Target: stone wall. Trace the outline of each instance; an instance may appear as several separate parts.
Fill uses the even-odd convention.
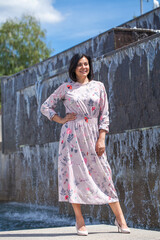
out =
[[[158,8],[157,8],[151,11],[139,16],[140,17],[136,17],[136,18],[129,21],[123,24],[119,25],[119,27],[134,28],[134,27],[138,28],[153,29],[160,29],[160,7]]]
[[[57,195],[57,150],[61,125],[57,123],[51,122],[40,113],[40,107],[43,101],[63,82],[68,80],[68,65],[71,58],[77,52],[85,53],[92,56],[94,69],[95,79],[104,82],[108,95],[110,111],[110,134],[106,137],[107,153],[108,157],[113,173],[113,179],[119,195],[125,215],[130,226],[153,227],[160,228],[160,206],[158,193],[159,185],[159,161],[160,117],[160,103],[159,99],[160,93],[160,72],[159,68],[160,54],[160,34],[153,35],[143,40],[133,43],[118,50],[109,49],[105,46],[111,41],[112,32],[111,30],[89,40],[33,66],[17,74],[2,80],[2,141],[2,148],[3,152],[0,163],[0,200],[2,200],[4,189],[6,198],[11,201],[28,202],[40,204],[59,205],[61,213],[65,213],[74,214],[69,205],[58,202]],[[100,220],[107,220],[111,222],[113,218],[113,214],[104,206],[92,206],[85,208],[85,212],[91,216]],[[61,101],[56,110],[60,115],[64,116],[64,108]],[[156,15],[159,10],[159,8],[151,13]]]

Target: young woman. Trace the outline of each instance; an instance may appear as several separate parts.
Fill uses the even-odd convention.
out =
[[[41,112],[50,120],[63,124],[61,130],[59,146],[58,167],[59,199],[59,201],[70,202],[72,205],[75,213],[77,234],[80,235],[88,235],[81,209],[81,204],[109,204],[116,218],[115,221],[119,231],[123,233],[130,233],[125,220],[114,185],[112,181],[112,175],[109,163],[108,164],[105,148],[105,136],[109,131],[109,120],[108,101],[106,91],[103,83],[92,79],[93,74],[91,58],[83,54],[75,54],[71,60],[69,70],[69,75],[72,81],[64,83],[57,88],[41,106]],[[63,118],[59,116],[54,110],[57,104],[60,99],[62,99],[66,110],[66,116]]]

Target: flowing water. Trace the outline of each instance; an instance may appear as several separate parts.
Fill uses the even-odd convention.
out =
[[[21,203],[12,202],[8,203],[0,203],[0,231],[20,230],[25,229],[46,228],[60,227],[67,226],[74,226],[75,224],[75,218],[73,217],[63,216],[59,214],[59,211],[57,207],[40,206],[32,204],[27,204]],[[85,218],[85,223],[87,224],[91,224],[91,220],[89,218]],[[95,220],[92,224],[97,224],[100,222]]]
[[[23,229],[45,228],[57,227],[66,226],[70,226],[75,224],[75,222],[74,218],[61,216],[58,212],[58,208],[54,207],[40,206],[28,204],[25,204],[12,202],[10,203],[0,203],[0,231],[18,230]]]

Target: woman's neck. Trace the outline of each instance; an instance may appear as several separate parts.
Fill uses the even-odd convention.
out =
[[[89,82],[89,81],[88,77],[84,77],[86,78],[78,78],[77,81],[78,82],[82,84],[85,83]]]

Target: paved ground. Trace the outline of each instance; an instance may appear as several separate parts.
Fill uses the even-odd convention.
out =
[[[131,234],[126,234],[118,233],[117,229],[115,226],[105,225],[89,225],[87,227],[89,234],[88,236],[80,236],[76,235],[75,227],[66,227],[56,228],[40,229],[26,230],[10,231],[0,232],[0,240],[43,240],[64,240],[73,240],[71,239],[77,240],[79,239],[84,240],[82,239],[89,240],[160,240],[160,232],[158,231],[153,231],[137,229],[131,229]]]

